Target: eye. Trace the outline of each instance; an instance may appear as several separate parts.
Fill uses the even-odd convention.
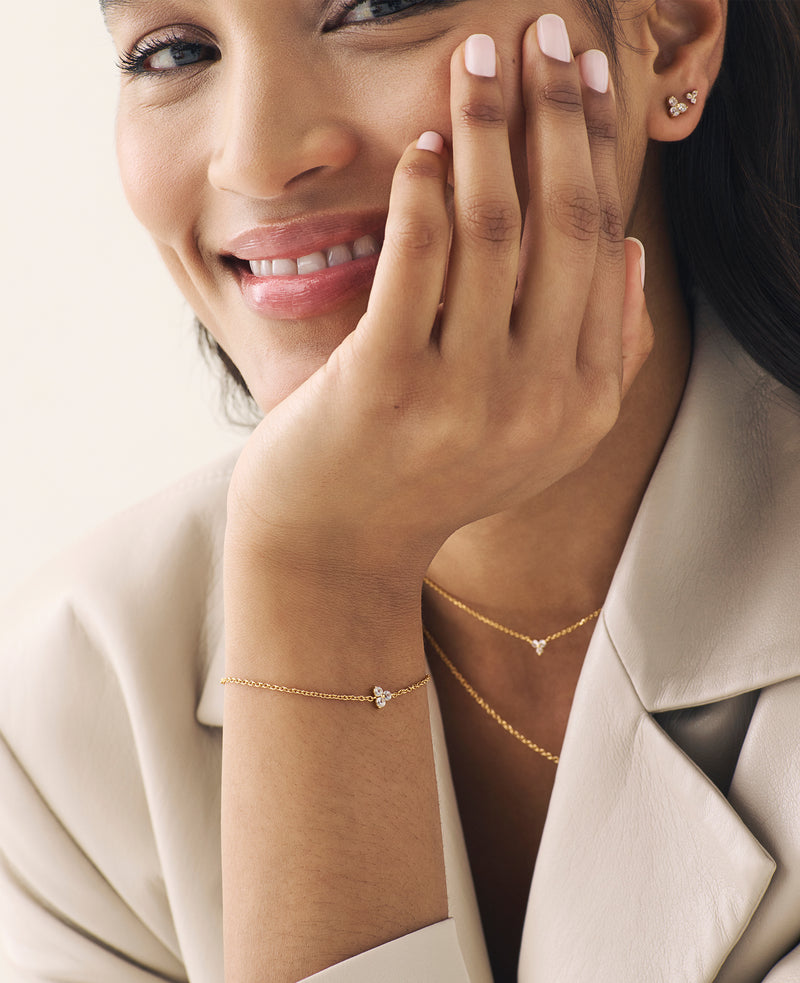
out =
[[[147,57],[145,64],[150,71],[164,71],[191,65],[207,59],[209,55],[209,46],[193,43],[180,42],[158,49]]]
[[[445,6],[448,0],[352,0],[338,21],[338,26],[343,26],[388,18],[408,11],[415,7],[421,7],[430,8],[438,6]]]
[[[146,39],[137,43],[131,51],[122,55],[119,60],[119,68],[126,75],[142,75],[166,73],[198,65],[204,62],[211,62],[219,60],[219,51],[215,46],[206,42],[189,40],[175,35],[160,36],[150,39]]]

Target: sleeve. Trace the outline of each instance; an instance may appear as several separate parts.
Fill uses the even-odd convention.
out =
[[[47,806],[15,758],[4,739],[0,741],[0,783],[3,805],[0,815],[0,930],[13,969],[8,983],[51,983],[151,983],[155,980],[185,981],[186,977],[178,960],[156,940],[76,843]]]
[[[470,978],[465,965],[457,935],[454,920],[450,918],[360,954],[306,978],[302,983],[374,983],[379,980],[384,983],[470,983]]]
[[[113,672],[67,604],[42,613],[11,634],[6,623],[0,648],[3,686],[0,690],[0,937],[11,966],[9,983],[150,983],[155,980],[186,981],[186,974],[174,932],[123,694]]]

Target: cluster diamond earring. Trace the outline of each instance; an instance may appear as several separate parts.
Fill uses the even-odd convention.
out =
[[[684,97],[686,102],[680,100],[675,96],[670,96],[668,100],[668,112],[674,119],[688,111],[688,107],[687,102],[695,105],[698,97],[698,90],[693,90],[686,93]]]

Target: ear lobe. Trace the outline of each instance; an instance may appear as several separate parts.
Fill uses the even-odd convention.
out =
[[[703,107],[718,73],[722,60],[728,0],[655,0],[646,14],[652,49],[656,52],[653,59],[652,100],[648,110],[648,134],[652,140],[665,141],[682,140],[694,130],[702,114]]]

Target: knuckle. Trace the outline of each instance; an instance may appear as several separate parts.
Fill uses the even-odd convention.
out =
[[[611,431],[618,418],[621,404],[620,377],[618,373],[596,371],[585,374],[587,389],[587,403],[583,418],[589,444],[597,443]]]
[[[441,176],[441,168],[437,160],[427,153],[426,155],[418,157],[406,159],[400,166],[400,171],[402,176],[412,181],[434,179],[438,181]]]
[[[472,238],[478,241],[498,246],[516,245],[519,241],[521,232],[521,218],[518,206],[502,199],[490,199],[476,196],[465,200],[462,207],[463,230]]]
[[[482,102],[469,102],[462,105],[460,109],[461,122],[468,127],[489,127],[506,126],[506,114],[503,106],[496,103]]]
[[[606,401],[597,404],[589,414],[587,425],[589,432],[589,443],[592,447],[608,435],[616,424],[619,414],[619,400],[613,403]],[[619,392],[618,384],[615,391]]]
[[[616,246],[623,242],[625,237],[625,223],[621,205],[618,199],[602,198],[599,203],[600,215],[599,233],[601,241],[606,244]]]
[[[427,219],[407,217],[396,224],[391,231],[391,241],[395,250],[402,254],[411,256],[435,252],[443,243],[445,239],[444,230]]]
[[[525,447],[528,453],[532,455],[535,451],[536,445],[542,443],[546,446],[556,444],[564,438],[565,432],[565,413],[562,401],[551,398],[541,400],[537,409],[535,433],[531,433],[531,428],[529,424],[527,439],[523,432],[519,433],[520,446]]]
[[[623,349],[623,358],[636,362],[644,363],[652,352],[655,344],[655,335],[652,323],[648,318],[645,324],[637,325],[635,336],[624,340]]]
[[[597,193],[593,190],[579,187],[569,188],[560,187],[552,190],[546,197],[546,209],[551,222],[559,231],[578,241],[585,242],[595,241],[600,232],[601,220],[601,208]]]
[[[615,117],[592,117],[587,119],[586,123],[587,131],[590,141],[594,144],[613,150],[616,146],[618,134],[618,126]]]
[[[580,88],[573,83],[565,80],[553,80],[548,82],[539,89],[538,100],[541,106],[546,110],[570,114],[583,114],[583,103]]]

